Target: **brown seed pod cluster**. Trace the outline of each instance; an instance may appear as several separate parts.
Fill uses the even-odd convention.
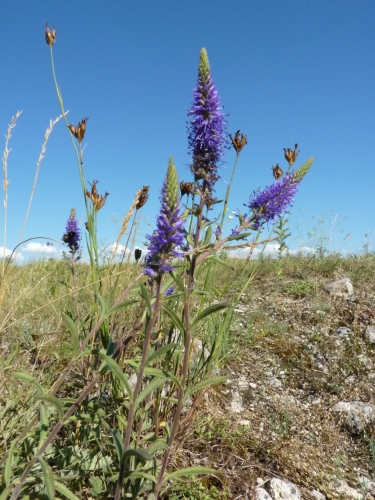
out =
[[[240,130],[238,130],[233,138],[231,134],[229,134],[229,136],[232,142],[232,144],[238,155],[240,153],[243,148],[247,143],[247,136],[241,133],[240,134]]]
[[[180,184],[181,197],[185,195],[186,194],[189,198],[189,196],[192,192],[194,189],[194,183],[192,182],[185,182],[181,181]]]
[[[86,123],[88,119],[89,118],[83,118],[75,128],[72,124],[67,125],[69,126],[68,127],[71,132],[77,139],[79,143],[81,143],[84,137],[84,136],[86,129]]]
[[[297,152],[298,146],[298,144],[295,144],[295,149],[293,150],[289,148],[284,148],[284,155],[289,164],[289,166],[292,166],[295,162],[297,158],[299,151],[299,149]]]
[[[46,42],[51,48],[55,42],[56,36],[56,29],[54,26],[51,32],[48,25],[48,23],[46,23],[46,27],[45,36]]]
[[[150,186],[146,185],[141,189],[141,192],[137,203],[135,208],[138,210],[144,206],[148,200],[149,196],[148,191],[149,193],[149,187]]]
[[[109,194],[107,191],[104,196],[104,197],[98,194],[97,190],[96,185],[99,182],[95,180],[91,183],[89,183],[91,186],[91,193],[87,190],[85,190],[86,194],[87,197],[92,201],[95,211],[98,211],[104,206],[106,199]]]
[[[273,166],[271,167],[273,171],[273,175],[276,180],[276,181],[280,179],[281,178],[283,174],[283,170],[280,168],[279,164],[275,164],[277,165],[274,167]]]

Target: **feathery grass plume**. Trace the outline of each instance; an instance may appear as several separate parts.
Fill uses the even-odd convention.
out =
[[[7,134],[5,137],[5,146],[2,159],[3,175],[3,183],[4,199],[3,203],[4,209],[4,231],[3,254],[3,269],[2,276],[4,276],[5,263],[5,259],[7,228],[7,213],[8,191],[9,180],[8,177],[8,159],[10,151],[11,151],[8,147],[11,136],[12,129],[16,126],[16,122],[20,115],[21,115],[22,111],[17,111],[16,116],[11,118],[11,122],[8,126]]]
[[[39,173],[42,161],[44,157],[46,151],[46,147],[49,137],[53,130],[56,124],[63,118],[65,118],[66,112],[65,115],[62,114],[54,120],[50,119],[50,123],[45,133],[44,137],[44,141],[42,145],[40,154],[37,163],[35,175],[28,206],[20,236],[19,241],[21,241],[24,233],[30,210],[35,191]]]
[[[253,193],[249,201],[244,205],[251,209],[255,218],[254,229],[258,229],[268,222],[275,219],[276,216],[280,215],[289,207],[293,200],[293,197],[297,191],[299,182],[292,173],[286,175],[283,179],[267,187],[262,191]]]
[[[314,159],[312,156],[310,159],[306,161],[303,165],[293,172],[294,179],[299,182],[300,182],[307,173],[312,165],[314,161]]]
[[[173,270],[173,267],[167,262],[171,257],[182,257],[183,253],[175,248],[182,246],[184,239],[184,232],[183,227],[185,222],[182,218],[179,201],[178,190],[179,189],[177,171],[173,163],[173,158],[170,157],[167,175],[164,181],[160,196],[161,204],[160,215],[157,216],[156,230],[150,235],[145,236],[149,240],[148,249],[148,253],[145,259],[146,265],[143,272],[151,277]]]
[[[92,183],[88,182],[91,186],[91,194],[86,188],[85,192],[87,197],[92,201],[93,205],[94,208],[96,212],[100,210],[104,205],[107,197],[110,194],[106,191],[104,197],[103,196],[98,194],[96,186],[98,182],[99,181],[95,180]]]
[[[187,115],[193,117],[191,121],[188,125],[188,133],[189,151],[192,156],[192,170],[195,181],[203,180],[202,191],[212,191],[215,183],[219,177],[217,171],[218,163],[224,156],[224,147],[227,143],[225,135],[226,123],[220,102],[219,94],[212,80],[210,67],[206,49],[202,48],[200,54],[200,60],[197,85],[194,91],[194,101]]]
[[[118,234],[117,239],[112,251],[111,260],[111,262],[116,254],[120,241],[123,236],[124,235],[127,228],[130,220],[140,201],[141,197],[143,193],[144,188],[137,191],[135,198],[128,212],[124,218],[122,222],[121,228]]]

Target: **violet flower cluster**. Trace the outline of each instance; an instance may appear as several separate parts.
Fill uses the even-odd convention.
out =
[[[277,181],[260,192],[255,192],[250,199],[245,205],[251,209],[255,218],[255,222],[252,226],[253,229],[258,229],[268,222],[275,219],[275,217],[281,215],[290,205],[294,201],[293,198],[297,191],[299,182],[293,173],[287,175],[281,180]]]
[[[194,117],[188,126],[188,133],[189,151],[193,158],[192,170],[196,181],[203,180],[203,190],[213,191],[213,186],[219,177],[217,171],[217,164],[224,155],[224,147],[227,143],[225,132],[227,124],[221,111],[220,99],[219,94],[212,80],[208,58],[206,50],[203,47],[200,54],[200,61],[197,86],[194,90],[194,100],[192,106],[188,114]]]
[[[149,240],[148,253],[145,259],[145,264],[144,273],[150,277],[154,277],[163,273],[174,269],[169,260],[174,257],[182,257],[183,253],[179,249],[184,242],[185,232],[183,228],[185,222],[182,218],[178,195],[178,185],[177,172],[171,157],[170,160],[167,175],[164,181],[160,196],[161,204],[160,215],[157,216],[156,229],[152,234],[145,237]]]
[[[63,236],[63,240],[69,247],[71,253],[75,253],[80,247],[79,244],[82,238],[81,232],[78,223],[76,216],[76,212],[73,208],[69,217],[66,224],[65,231],[66,231]]]

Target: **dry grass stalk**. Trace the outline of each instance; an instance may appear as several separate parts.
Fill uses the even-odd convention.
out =
[[[16,126],[16,122],[20,115],[21,115],[22,111],[18,111],[15,117],[12,117],[11,122],[8,127],[6,138],[5,147],[2,160],[3,172],[3,180],[4,202],[3,201],[4,209],[4,232],[3,255],[3,267],[2,276],[4,277],[5,264],[6,240],[7,232],[6,234],[7,224],[7,212],[8,190],[8,186],[9,182],[7,172],[8,174],[8,157],[11,150],[8,147],[11,136],[12,129]]]
[[[133,214],[135,209],[139,202],[141,196],[142,196],[143,191],[141,188],[137,193],[133,202],[127,214],[123,220],[121,228],[117,237],[117,239],[116,243],[113,248],[111,258],[111,263],[113,260],[114,256],[115,256],[119,246],[120,241],[124,234],[128,226],[130,220]]]
[[[45,133],[44,140],[39,157],[37,163],[35,175],[29,202],[21,233],[20,235],[19,242],[21,241],[26,225],[30,210],[34,194],[39,173],[42,161],[44,157],[46,150],[46,145],[48,141],[50,135],[54,127],[58,122],[62,118],[68,113],[68,111],[64,114],[62,114],[53,121],[50,118],[50,124]]]

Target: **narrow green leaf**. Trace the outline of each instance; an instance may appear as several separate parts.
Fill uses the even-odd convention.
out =
[[[230,269],[233,270],[234,270],[234,267],[227,262],[221,259],[214,255],[212,255],[208,257],[207,260],[213,261],[220,265]]]
[[[9,487],[6,487],[3,491],[0,496],[0,500],[6,500],[8,499],[11,488],[11,486],[7,486]]]
[[[183,336],[184,338],[185,336],[185,329],[181,321],[173,310],[168,306],[166,304],[162,304],[162,308],[168,315],[171,319],[174,324],[180,331]]]
[[[153,459],[145,450],[139,449],[130,449],[125,452],[124,452],[122,456],[122,460],[125,461],[129,458],[131,457],[135,457],[139,460],[144,461],[150,461]]]
[[[96,293],[96,295],[100,305],[100,313],[99,318],[102,319],[106,317],[108,308],[107,302],[105,298],[103,297],[98,293]]]
[[[76,357],[78,352],[79,346],[79,335],[76,323],[75,323],[71,317],[64,313],[62,313],[62,316],[65,323],[68,329],[72,336],[73,346],[73,354],[74,358]]]
[[[212,236],[212,229],[211,224],[209,227],[208,225],[203,243],[203,246],[205,246],[209,244]]]
[[[58,413],[60,422],[61,421],[63,421],[64,413],[64,409],[63,405],[60,400],[56,397],[49,394],[37,394],[34,399],[45,401],[49,403],[55,407]]]
[[[184,476],[202,474],[216,474],[217,470],[211,468],[205,467],[189,467],[184,469],[178,470],[168,474],[165,474],[163,481],[164,482],[165,482],[171,479],[175,479]]]
[[[46,409],[43,403],[41,403],[40,406],[40,430],[39,443],[39,447],[41,447],[45,440],[47,436],[48,432],[48,417]]]
[[[156,360],[157,360],[164,354],[177,347],[179,345],[175,343],[173,343],[165,345],[156,351],[151,355],[148,357],[145,364],[147,366],[151,364]]]
[[[11,354],[5,362],[4,364],[7,368],[11,364],[14,358],[17,354],[19,349],[19,346],[17,345]]]
[[[108,311],[107,316],[109,316],[120,309],[128,307],[129,305],[133,305],[135,303],[140,302],[136,299],[128,299],[114,306]]]
[[[39,391],[43,393],[43,389],[42,387],[37,381],[34,377],[29,374],[22,372],[16,372],[11,374],[11,377],[16,379],[28,382],[34,385]]]
[[[156,478],[154,475],[147,473],[139,471],[128,471],[130,472],[125,472],[124,477],[125,479],[132,478],[142,478],[153,482],[156,483]]]
[[[56,490],[70,500],[80,500],[79,497],[78,497],[71,492],[65,485],[55,480],[54,484]]]
[[[119,429],[111,429],[111,433],[114,441],[115,446],[117,451],[119,462],[120,463],[124,454],[123,441],[123,440],[122,436],[118,430]]]
[[[223,302],[221,303],[214,304],[210,306],[209,306],[200,313],[195,319],[192,324],[192,328],[194,328],[201,320],[210,315],[221,310],[230,306],[230,303]]]
[[[127,376],[123,372],[118,364],[114,359],[107,355],[105,353],[103,350],[98,350],[99,355],[107,365],[113,373],[119,380],[123,385],[129,397],[130,401],[132,401],[133,397],[132,391],[129,384]]]
[[[174,271],[169,271],[169,273],[173,279],[176,283],[180,291],[184,292],[185,290],[185,286],[183,281],[179,274]]]
[[[182,387],[180,382],[174,375],[169,372],[164,371],[156,368],[149,367],[145,367],[144,372],[145,375],[151,375],[155,377],[162,378],[165,380],[171,379],[178,387]]]
[[[13,440],[9,449],[8,456],[5,466],[4,471],[4,477],[5,485],[8,486],[10,485],[11,475],[11,471],[13,459],[13,452],[17,442],[17,438]]]
[[[144,299],[149,316],[153,315],[152,314],[152,307],[151,302],[150,295],[148,290],[144,284],[142,284],[141,287],[141,294],[143,299]]]
[[[149,383],[148,384],[138,396],[136,400],[136,407],[138,407],[145,398],[153,391],[157,389],[162,386],[165,382],[165,379],[155,378]]]
[[[221,377],[217,377],[212,379],[205,380],[197,384],[196,386],[187,388],[184,396],[186,400],[190,395],[191,395],[196,392],[205,387],[217,384],[219,384],[226,381],[228,377],[222,376]]]
[[[246,233],[241,233],[238,235],[229,236],[227,239],[227,241],[230,241],[244,239],[253,234],[254,233],[248,232]]]
[[[42,471],[44,480],[44,484],[46,489],[46,492],[50,500],[55,500],[55,491],[54,480],[51,468],[50,467],[44,459],[40,457],[39,461],[41,464]]]

